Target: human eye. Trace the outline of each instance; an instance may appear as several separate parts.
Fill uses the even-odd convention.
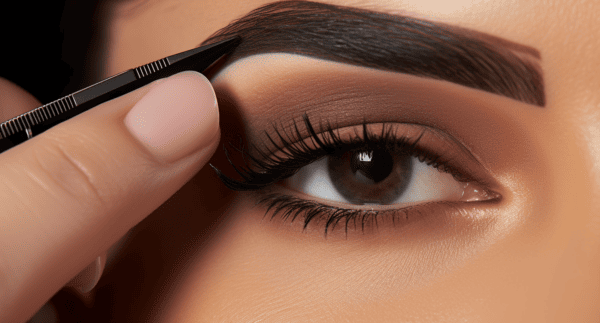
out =
[[[367,123],[337,128],[329,124],[316,128],[305,113],[301,122],[295,121],[293,126],[282,129],[274,127],[274,136],[266,134],[268,148],[254,149],[255,155],[243,150],[245,165],[239,166],[229,157],[230,163],[243,180],[234,180],[215,168],[218,175],[228,188],[239,191],[251,190],[261,192],[257,203],[266,207],[266,214],[272,219],[279,217],[287,222],[302,221],[304,230],[312,223],[322,226],[326,235],[336,228],[364,230],[365,226],[387,219],[396,224],[407,218],[447,209],[455,209],[464,203],[488,203],[500,201],[501,195],[493,190],[491,182],[483,176],[477,161],[462,144],[444,132],[428,126],[405,123]]]

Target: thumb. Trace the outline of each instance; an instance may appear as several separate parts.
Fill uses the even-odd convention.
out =
[[[217,147],[219,139],[218,112],[214,91],[207,78],[196,72],[185,72],[160,80],[89,110],[5,152],[0,155],[0,196],[3,206],[0,212],[0,313],[0,321],[18,322],[26,320],[46,301],[73,277],[113,244],[130,229],[162,204],[206,164]]]

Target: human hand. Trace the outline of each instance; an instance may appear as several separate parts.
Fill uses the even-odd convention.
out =
[[[105,103],[57,126],[5,152],[0,155],[0,196],[2,203],[0,234],[0,322],[21,322],[27,320],[54,294],[122,237],[129,230],[162,204],[206,164],[214,152],[220,139],[219,120],[216,98],[210,82],[201,74],[194,72],[184,72],[159,81]],[[37,100],[14,84],[0,78],[0,118],[4,121],[41,105]]]

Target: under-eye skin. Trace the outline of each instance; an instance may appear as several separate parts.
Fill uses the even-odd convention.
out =
[[[498,203],[502,196],[495,191],[493,181],[482,174],[482,167],[464,146],[442,131],[425,126],[412,124],[364,124],[336,129],[328,124],[316,130],[306,113],[301,123],[295,121],[291,129],[274,127],[273,135],[265,134],[266,140],[262,148],[253,147],[252,152],[244,149],[224,149],[230,164],[241,179],[233,179],[214,167],[219,177],[228,188],[238,191],[257,191],[257,204],[266,207],[265,215],[273,219],[277,217],[287,221],[302,221],[304,230],[312,223],[323,225],[325,234],[337,228],[363,230],[367,226],[388,218],[394,224],[428,213],[460,212],[461,206],[471,205],[475,203]],[[236,158],[231,152],[240,153],[242,158]]]

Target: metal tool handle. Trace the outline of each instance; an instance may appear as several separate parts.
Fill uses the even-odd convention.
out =
[[[164,58],[127,71],[106,79],[100,82],[20,115],[0,124],[0,153],[13,147],[54,126],[79,114],[97,105],[100,101],[104,102],[126,93],[132,88],[141,86],[133,81],[146,79],[144,83],[149,83],[158,78],[150,76],[170,65],[168,59]]]

